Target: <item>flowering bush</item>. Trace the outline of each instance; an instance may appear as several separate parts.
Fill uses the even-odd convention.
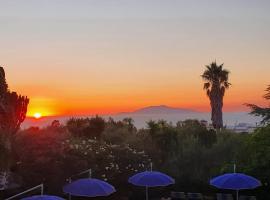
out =
[[[66,140],[62,142],[64,155],[66,156],[76,156],[83,160],[87,163],[86,166],[87,168],[91,168],[93,172],[93,176],[111,182],[115,182],[124,179],[126,183],[128,177],[133,174],[137,172],[146,170],[150,165],[151,160],[147,154],[143,151],[138,151],[127,144],[125,145],[118,145],[110,144],[93,139],[72,138]]]

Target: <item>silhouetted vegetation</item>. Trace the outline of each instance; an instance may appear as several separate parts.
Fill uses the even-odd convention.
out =
[[[212,111],[211,114],[211,118],[213,126],[215,129],[219,129],[223,128],[223,118],[222,114],[223,102],[223,98],[225,94],[226,89],[228,89],[230,85],[228,81],[229,71],[225,69],[223,69],[223,64],[219,65],[216,64],[216,62],[212,62],[211,64],[206,66],[206,70],[204,72],[202,76],[203,80],[205,80],[204,87],[210,100],[211,107]]]
[[[245,172],[262,180],[264,185],[261,190],[257,190],[256,195],[267,195],[263,192],[269,189],[270,176],[268,168],[270,160],[268,149],[270,138],[269,126],[257,129],[254,134],[237,134],[222,129],[218,134],[197,120],[185,120],[173,125],[165,121],[148,121],[147,128],[136,130],[131,119],[125,119],[121,121],[116,121],[112,119],[105,120],[99,117],[89,118],[70,119],[67,124],[54,126],[55,123],[45,128],[40,129],[30,128],[19,132],[14,143],[15,153],[12,170],[22,178],[22,188],[27,188],[44,182],[46,186],[46,192],[54,194],[62,195],[61,187],[66,183],[66,179],[72,175],[89,168],[93,168],[93,176],[107,181],[115,185],[119,192],[110,198],[118,198],[129,195],[135,189],[127,184],[128,177],[137,172],[149,169],[152,161],[155,170],[160,170],[176,178],[176,184],[169,189],[176,190],[209,193],[216,191],[207,183],[211,177],[227,172],[233,172],[233,163],[236,163],[238,171]],[[89,132],[77,125],[73,126],[74,122],[91,124],[92,127],[102,127],[99,137],[92,135],[96,129],[88,128]],[[99,126],[102,120],[105,126]]]
[[[25,96],[18,95],[16,92],[11,92],[8,87],[6,80],[4,68],[0,66],[0,151],[0,158],[4,158],[6,162],[0,162],[0,171],[4,169],[5,170],[9,168],[9,159],[12,153],[12,148],[14,136],[19,129],[21,124],[24,120],[26,116],[27,108],[29,101],[29,99]]]
[[[270,104],[269,102],[269,106],[264,108],[256,105],[254,104],[246,104],[247,106],[251,108],[251,114],[253,114],[253,115],[262,117],[262,119],[261,123],[264,124],[270,123]],[[267,93],[263,96],[266,100],[270,100],[270,84],[266,90]]]
[[[100,117],[96,116],[95,118],[71,118],[67,123],[67,127],[70,132],[73,136],[91,138],[96,138],[100,139],[101,135],[105,128],[105,120]]]

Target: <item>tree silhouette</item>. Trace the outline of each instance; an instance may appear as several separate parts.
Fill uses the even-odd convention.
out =
[[[15,134],[19,129],[21,124],[25,119],[27,110],[27,107],[29,103],[29,99],[25,96],[18,95],[16,92],[10,92],[8,88],[8,84],[6,83],[5,72],[3,68],[4,67],[0,67],[0,129],[1,133],[11,134]]]
[[[100,139],[101,135],[105,128],[105,120],[102,118],[98,116],[94,116],[96,117],[88,118],[72,118],[67,121],[67,128],[68,130],[73,136],[78,137],[83,137]]]
[[[266,92],[267,92],[264,96],[265,99],[270,100],[270,86],[269,84],[266,90]]]
[[[269,106],[264,108],[256,105],[254,104],[246,104],[247,106],[251,108],[251,110],[250,114],[254,114],[253,115],[262,117],[262,119],[261,123],[264,124],[270,123],[270,104]],[[266,100],[270,100],[270,86],[269,84],[266,90],[267,93],[263,96]]]
[[[205,81],[204,86],[204,88],[207,92],[207,96],[209,97],[212,111],[211,114],[211,118],[213,126],[215,129],[219,129],[223,128],[223,118],[222,114],[223,102],[223,98],[225,94],[225,90],[229,88],[230,84],[228,81],[229,70],[223,69],[223,64],[219,65],[216,64],[216,62],[212,62],[211,64],[206,66],[206,69],[202,75],[203,80]]]

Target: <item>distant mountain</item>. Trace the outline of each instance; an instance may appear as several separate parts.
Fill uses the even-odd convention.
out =
[[[121,114],[154,114],[182,114],[199,113],[193,110],[180,108],[175,108],[164,105],[160,105],[158,106],[151,106],[142,108],[132,112],[124,113],[118,113]]]

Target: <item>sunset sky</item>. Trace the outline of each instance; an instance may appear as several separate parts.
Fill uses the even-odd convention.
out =
[[[200,76],[204,70],[204,66],[215,60],[219,63],[224,63],[225,68],[231,72],[230,79],[232,86],[226,93],[225,102],[225,111],[240,111],[247,110],[243,103],[248,103],[266,104],[262,97],[266,88],[270,81],[270,0],[264,0],[148,0],[7,0],[0,2],[0,65],[5,68],[10,89],[30,98],[29,117],[38,111],[44,115],[62,115],[115,113],[125,111],[130,111],[146,106],[163,104],[175,107],[183,107],[203,111],[210,111],[209,102],[202,88],[203,84]]]

